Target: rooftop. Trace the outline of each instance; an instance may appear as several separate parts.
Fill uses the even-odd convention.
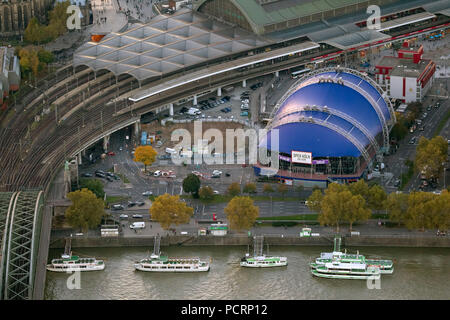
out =
[[[214,59],[231,54],[249,50],[269,44],[270,42],[239,28],[215,21],[211,21],[197,13],[184,9],[170,16],[160,15],[154,18],[147,24],[137,23],[130,26],[126,31],[119,33],[110,33],[97,43],[89,42],[80,47],[74,55],[74,65],[86,65],[94,70],[107,69],[116,74],[129,73],[139,80],[143,80]]]
[[[416,77],[420,77],[419,76],[426,68],[430,61],[431,60],[424,59],[420,60],[417,64],[412,61],[412,59],[407,59],[389,56],[384,56],[377,66],[380,66],[392,68],[392,70],[390,73],[391,76]]]

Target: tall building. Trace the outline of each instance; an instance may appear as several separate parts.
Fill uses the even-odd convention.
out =
[[[416,48],[410,48],[406,41],[403,48],[398,51],[398,57],[390,56],[383,57],[376,67],[376,80],[386,91],[389,97],[401,100],[406,103],[421,101],[432,85],[436,68],[436,64],[431,60],[422,58],[423,52],[423,46]]]
[[[20,69],[19,60],[17,56],[15,56],[15,52],[14,48],[10,47],[0,47],[0,105],[3,104],[4,97],[7,97],[10,91],[16,91],[19,89],[20,79]]]
[[[52,7],[53,1],[51,0],[2,0],[0,3],[0,36],[5,37],[16,36],[22,34],[32,17],[37,17],[39,20],[43,20],[47,11]]]

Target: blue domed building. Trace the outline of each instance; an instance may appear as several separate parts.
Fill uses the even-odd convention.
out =
[[[312,72],[297,81],[286,93],[275,106],[272,119],[267,126],[267,135],[260,139],[259,148],[267,149],[269,155],[278,148],[272,140],[274,131],[278,130],[279,169],[275,176],[281,179],[300,180],[306,185],[325,185],[327,181],[340,180],[354,181],[362,177],[365,171],[377,154],[387,152],[389,148],[389,131],[395,122],[395,115],[389,101],[382,90],[373,80],[354,70],[342,68],[328,68]],[[264,166],[259,164],[254,167],[256,175],[264,175],[268,172]]]

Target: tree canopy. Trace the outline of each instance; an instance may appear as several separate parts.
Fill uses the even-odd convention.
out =
[[[448,141],[441,136],[437,136],[429,140],[422,136],[419,141],[416,151],[416,155],[415,166],[416,172],[420,172],[424,174],[426,179],[437,178],[443,169],[443,163],[445,163],[447,159]]]
[[[209,186],[204,186],[199,189],[199,195],[201,199],[208,200],[213,199],[214,195],[214,193],[213,189]]]
[[[264,184],[263,187],[263,192],[268,193],[270,193],[274,192],[274,191],[273,187],[269,184]]]
[[[190,193],[194,195],[198,195],[201,183],[199,178],[197,175],[193,174],[189,174],[183,181],[183,184],[182,184],[184,192]]]
[[[181,201],[178,195],[173,196],[167,193],[157,197],[153,202],[149,210],[151,215],[152,220],[159,222],[162,228],[166,230],[169,229],[172,224],[176,224],[176,225],[188,223],[193,214],[193,208],[188,206],[185,202]]]
[[[152,164],[156,159],[157,153],[152,146],[138,146],[135,150],[134,158],[133,161],[143,163],[145,167],[144,169],[146,172],[146,167]]]
[[[241,193],[241,189],[239,184],[236,182],[232,182],[234,183],[230,184],[227,190],[227,193],[231,196],[237,196]]]
[[[85,233],[89,228],[93,228],[99,225],[103,216],[105,215],[104,208],[104,204],[102,200],[97,198],[95,194],[86,188],[72,192],[71,192],[66,196],[72,201],[72,205],[65,211],[65,216],[68,222],[72,227],[82,229]]]
[[[104,186],[102,182],[98,179],[81,178],[79,182],[80,188],[81,189],[86,188],[93,192],[96,196],[98,198],[103,199],[104,197]]]
[[[259,214],[259,208],[254,205],[253,200],[249,197],[240,196],[236,196],[228,203],[224,211],[230,224],[230,228],[235,229],[239,231],[243,230],[247,230],[251,228],[255,222]]]
[[[253,183],[248,183],[244,186],[243,191],[245,193],[256,193],[256,185]]]

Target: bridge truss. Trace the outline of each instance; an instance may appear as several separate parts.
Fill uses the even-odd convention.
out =
[[[0,272],[0,299],[9,300],[27,300],[32,299],[37,256],[43,204],[43,192],[38,190],[36,191],[25,191],[0,193],[0,239],[1,243]]]

